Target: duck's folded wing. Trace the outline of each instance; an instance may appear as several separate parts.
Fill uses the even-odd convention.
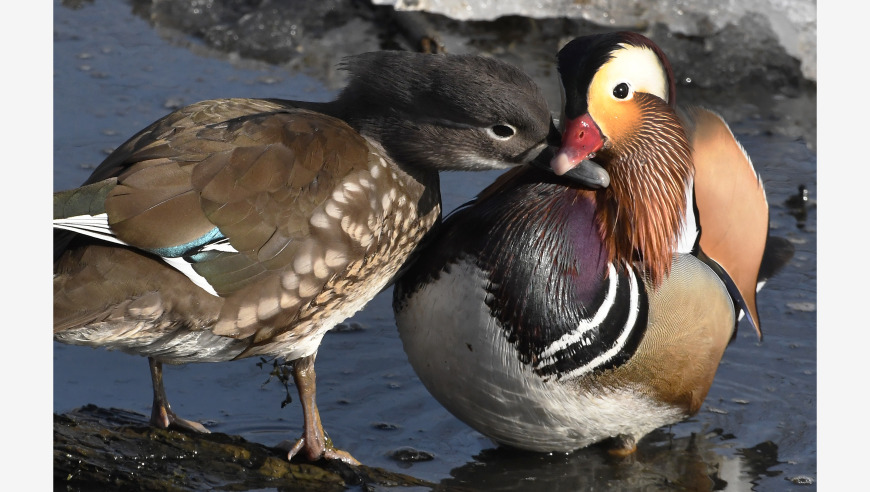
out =
[[[759,270],[768,232],[768,205],[762,183],[753,166],[749,157],[720,116],[713,112],[702,108],[690,107],[681,113],[692,147],[695,166],[694,186],[701,230],[700,246],[704,253],[721,265],[734,282],[745,302],[751,322],[761,337],[761,330],[756,305],[756,292]]]
[[[243,338],[256,332],[262,322],[280,316],[288,318],[310,297],[316,295],[335,272],[366,253],[367,241],[359,237],[372,231],[343,231],[343,225],[365,223],[368,217],[354,217],[354,210],[371,210],[369,190],[353,183],[365,180],[373,161],[379,160],[367,142],[342,121],[320,114],[273,105],[248,114],[220,112],[207,105],[157,122],[117,150],[94,174],[118,181],[113,185],[106,178],[90,190],[92,197],[78,199],[96,204],[104,194],[103,210],[90,206],[91,212],[104,212],[105,231],[119,242],[159,256],[203,287],[203,280],[214,294],[226,298],[215,333]],[[364,201],[367,207],[353,206],[356,201]],[[88,234],[86,226],[76,232]]]

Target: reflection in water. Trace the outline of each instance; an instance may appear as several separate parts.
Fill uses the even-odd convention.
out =
[[[611,457],[601,446],[595,446],[567,454],[543,454],[519,451],[507,448],[488,449],[476,456],[474,461],[451,471],[452,478],[442,481],[436,490],[542,491],[551,492],[591,490],[694,491],[750,491],[759,478],[780,475],[781,471],[770,469],[779,464],[776,445],[768,440],[752,448],[735,450],[727,445],[730,438],[724,434],[720,428],[704,435],[692,434],[687,437],[677,437],[663,430],[655,431],[639,443],[637,452],[626,458]]]
[[[815,206],[815,203],[810,201],[809,196],[809,191],[804,184],[800,184],[797,193],[789,197],[785,204],[790,215],[794,216],[797,221],[797,228],[804,229],[807,219],[808,208]]]
[[[740,454],[749,474],[752,479],[763,476],[772,477],[781,475],[782,471],[769,469],[780,463],[777,459],[778,448],[776,444],[770,441],[765,441],[751,448],[745,449],[739,449],[738,452]]]

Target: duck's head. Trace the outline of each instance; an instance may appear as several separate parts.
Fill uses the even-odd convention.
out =
[[[674,109],[675,87],[673,72],[665,55],[653,42],[641,35],[629,32],[615,32],[577,38],[565,45],[558,55],[558,66],[563,92],[563,111],[560,121],[562,133],[561,146],[551,161],[551,167],[556,174],[563,175],[588,159],[601,166],[610,175],[610,186],[596,192],[602,235],[608,243],[611,259],[627,261],[639,258],[643,260],[654,282],[658,284],[669,271],[672,255],[676,248],[687,207],[687,188],[693,172],[691,152],[685,131]]]
[[[554,125],[543,93],[530,77],[516,67],[495,59],[471,55],[426,54],[395,51],[381,51],[348,57],[343,62],[343,68],[350,72],[350,81],[335,103],[343,109],[339,115],[364,135],[380,143],[398,163],[428,170],[474,170],[503,169],[529,162],[550,144],[558,142],[559,134]]]

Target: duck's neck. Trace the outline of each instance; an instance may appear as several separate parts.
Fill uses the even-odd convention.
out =
[[[404,145],[393,141],[400,138],[394,130],[397,125],[395,121],[397,117],[385,104],[378,104],[366,98],[352,98],[343,93],[339,99],[329,102],[316,102],[285,100],[280,101],[289,106],[313,111],[331,116],[344,121],[366,139],[372,146],[383,154],[391,156],[394,160],[391,164],[401,169],[403,173],[414,182],[422,184],[426,188],[435,187],[437,195],[438,177],[437,169],[430,166],[420,165],[416,159],[402,159],[401,153],[396,150]],[[429,208],[428,202],[440,203],[440,195],[425,199]]]
[[[351,99],[347,97],[341,97],[333,101],[325,102],[317,102],[274,99],[276,101],[290,107],[308,110],[334,117],[345,122],[361,134],[375,138],[379,136],[382,124],[378,123],[385,119],[385,104],[375,104],[365,99]]]
[[[611,186],[596,193],[601,231],[612,261],[641,261],[654,284],[658,286],[669,273],[673,254],[677,251],[689,207],[687,197],[693,173],[691,151],[683,128],[673,111],[641,111],[646,115],[639,129],[632,138],[619,146],[613,145],[598,154],[611,176]]]

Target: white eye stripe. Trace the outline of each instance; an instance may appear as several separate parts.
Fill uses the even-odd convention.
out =
[[[498,124],[491,127],[486,128],[487,134],[492,138],[496,140],[504,141],[509,139],[513,137],[517,133],[517,129],[513,126],[508,124]]]
[[[625,99],[629,99],[637,91],[655,95],[666,101],[668,100],[668,83],[665,70],[655,52],[648,48],[622,45],[622,49],[615,51],[612,59],[603,66],[601,72],[596,77],[602,77],[603,88],[611,92],[610,97],[615,97],[612,92],[621,82],[629,85],[630,93]]]

